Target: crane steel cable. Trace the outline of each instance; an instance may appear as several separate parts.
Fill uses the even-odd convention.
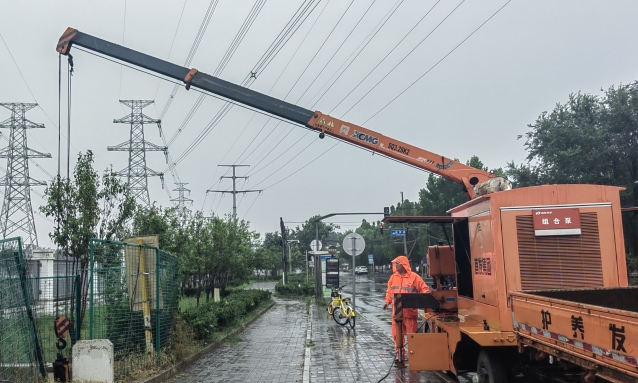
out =
[[[466,0],[462,0],[457,6],[452,9],[452,11],[447,14],[445,18],[438,23],[433,30],[429,33],[414,47],[389,71],[369,90],[342,115],[346,114],[354,108],[361,101],[373,90],[398,67],[402,63],[425,41],[463,4]],[[346,97],[350,95],[351,91]],[[360,85],[359,83],[357,87]]]
[[[10,49],[1,32],[0,33],[0,40],[2,40],[3,44],[8,52],[10,57],[13,62],[30,94],[34,101],[38,104],[38,108],[42,111],[48,120],[52,123],[54,127],[58,128],[60,123],[56,124],[46,112],[41,105],[37,99],[32,91],[21,70]],[[44,147],[38,140],[34,138],[34,140],[44,148]],[[80,151],[73,146],[72,146],[76,153]],[[61,135],[65,138],[67,136]]]
[[[451,54],[473,35],[481,28],[501,11],[507,5],[512,1],[509,0],[495,12],[486,20],[481,24],[474,30],[465,38],[450,51],[445,55],[425,72],[415,80],[406,88],[402,91],[396,96],[387,103],[364,122],[364,124],[368,122],[386,108],[397,99],[413,86],[437,66],[446,58]]]

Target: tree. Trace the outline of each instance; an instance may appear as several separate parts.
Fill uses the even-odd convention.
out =
[[[311,242],[317,238],[317,232],[320,242],[321,240],[325,248],[327,244],[326,241],[330,233],[335,232],[336,229],[339,229],[339,226],[332,223],[327,223],[323,221],[318,221],[320,216],[317,215],[310,218],[303,223],[301,227],[297,226],[289,233],[289,239],[299,240],[299,247],[303,252],[310,247]]]
[[[85,154],[79,153],[72,180],[63,178],[55,178],[45,190],[45,204],[39,208],[42,213],[54,220],[54,230],[49,235],[55,244],[64,250],[66,255],[73,258],[72,270],[77,271],[80,278],[81,296],[85,298],[88,290],[88,269],[90,258],[89,244],[92,238],[114,240],[125,232],[126,222],[131,219],[135,211],[136,203],[130,193],[127,185],[120,180],[111,168],[105,170],[101,176],[93,169],[94,157],[90,150]],[[87,299],[82,299],[79,322],[81,325],[86,309]],[[72,306],[71,313],[75,312]]]

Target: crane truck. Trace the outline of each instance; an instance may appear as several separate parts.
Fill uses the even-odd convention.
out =
[[[317,111],[313,111],[231,83],[191,68],[186,68],[98,38],[69,27],[59,39],[56,49],[61,55],[69,55],[73,46],[185,83],[186,90],[192,87],[317,132],[322,139],[327,135],[440,176],[460,184],[469,201],[450,210],[447,217],[385,217],[385,223],[431,223],[452,224],[452,241],[446,245],[428,247],[429,270],[436,283],[431,295],[440,303],[423,317],[429,332],[408,334],[409,366],[412,370],[448,371],[456,375],[463,371],[476,371],[478,382],[501,383],[511,381],[523,371],[533,370],[538,376],[564,381],[581,381],[638,382],[638,288],[629,287],[621,218],[620,187],[596,185],[547,185],[513,189],[506,179]]]

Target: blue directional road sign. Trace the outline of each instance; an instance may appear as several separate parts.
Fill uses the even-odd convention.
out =
[[[406,235],[406,230],[391,230],[391,236],[394,237],[402,237]]]

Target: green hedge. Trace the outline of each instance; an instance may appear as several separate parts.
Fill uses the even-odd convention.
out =
[[[231,324],[236,320],[244,316],[255,308],[263,301],[270,299],[271,295],[269,291],[249,289],[233,292],[219,302],[211,302],[187,309],[182,312],[182,317],[194,330],[198,339],[208,340],[214,333],[222,328]]]
[[[315,286],[313,278],[309,278],[307,283],[305,274],[290,274],[288,280],[290,281],[284,286],[281,280],[275,285],[275,290],[278,294],[286,296],[313,296],[314,294]]]

